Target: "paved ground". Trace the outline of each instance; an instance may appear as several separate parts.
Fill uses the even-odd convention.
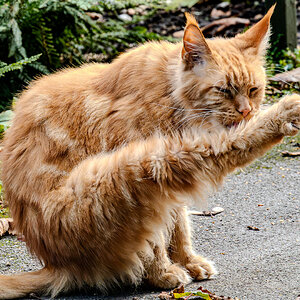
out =
[[[194,230],[194,243],[197,251],[215,261],[219,274],[214,279],[192,284],[186,287],[186,291],[202,286],[217,294],[249,300],[263,299],[268,300],[295,300],[300,293],[300,190],[299,186],[300,174],[300,158],[279,159],[275,157],[263,160],[244,172],[237,173],[228,178],[222,191],[210,199],[210,207],[222,206],[226,211],[214,217],[206,217],[192,216],[192,222]],[[28,255],[24,243],[16,241],[15,237],[5,237],[0,240],[0,273],[8,273],[32,270],[39,267],[39,263]],[[58,299],[156,299],[159,291],[155,291],[150,288],[144,287],[137,290],[128,290],[118,291],[108,297],[103,297],[94,290],[86,294],[79,293]],[[259,227],[259,231],[248,230],[248,226]]]

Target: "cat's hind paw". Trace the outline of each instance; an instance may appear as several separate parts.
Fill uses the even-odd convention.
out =
[[[214,266],[214,263],[206,259],[199,255],[197,255],[192,257],[186,265],[186,268],[194,279],[199,281],[205,279],[209,279],[212,275],[216,275],[217,271]]]

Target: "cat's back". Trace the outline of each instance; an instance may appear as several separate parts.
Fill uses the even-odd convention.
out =
[[[29,192],[28,185],[33,185],[36,191],[46,187],[37,183],[47,176],[48,180],[43,182],[51,188],[54,184],[53,180],[61,177],[77,162],[82,154],[79,150],[77,156],[72,153],[71,149],[74,148],[75,140],[71,136],[71,127],[78,126],[83,121],[81,117],[82,111],[81,105],[85,98],[94,91],[93,83],[98,74],[108,66],[100,64],[90,64],[79,68],[69,68],[48,76],[44,76],[34,81],[19,97],[14,109],[15,113],[11,126],[5,135],[4,142],[3,152],[1,153],[3,182],[7,191],[11,188],[21,194],[23,189],[25,194]],[[27,187],[24,187],[24,179],[28,182]],[[73,117],[72,124],[69,119]]]
[[[21,94],[15,108],[15,116],[11,127],[6,134],[2,156],[3,166],[3,181],[5,185],[18,184],[15,190],[25,187],[22,183],[26,180],[36,189],[42,189],[38,182],[43,182],[50,189],[57,184],[57,180],[72,170],[77,164],[88,156],[104,151],[109,151],[119,144],[148,135],[159,124],[162,113],[153,102],[162,101],[167,101],[169,87],[166,79],[167,75],[168,57],[172,51],[174,61],[178,55],[177,47],[167,43],[149,43],[122,55],[111,64],[90,64],[77,68],[69,68],[36,80]]]

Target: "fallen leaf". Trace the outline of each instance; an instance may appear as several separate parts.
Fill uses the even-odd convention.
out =
[[[204,293],[208,294],[211,300],[239,300],[238,298],[234,298],[222,296],[218,296],[215,294],[205,289],[200,286],[198,289],[199,290]]]
[[[164,300],[174,299],[173,296],[166,292],[161,292],[158,296],[159,299]]]
[[[166,300],[183,299],[181,300],[192,299],[194,296],[198,297],[194,299],[200,299],[198,298],[199,296],[201,300],[240,300],[237,298],[234,299],[230,297],[218,296],[215,294],[207,290],[200,286],[196,291],[193,291],[189,292],[184,290],[184,286],[180,284],[180,286],[169,293],[165,292],[163,292],[157,296],[162,300]]]
[[[224,208],[220,207],[215,207],[210,211],[199,211],[193,210],[189,211],[189,215],[193,215],[206,216],[213,216],[218,214],[224,211]]]
[[[283,157],[293,157],[300,156],[300,151],[296,152],[283,151],[282,153],[281,153]]]
[[[220,33],[221,32],[228,27],[233,26],[239,24],[245,25],[246,26],[250,24],[250,20],[248,19],[235,17],[231,17],[229,18],[225,18],[217,20],[216,20],[205,26],[200,29],[204,32],[212,28],[213,27],[218,26],[216,33]]]
[[[251,230],[255,231],[259,231],[260,229],[254,226],[247,226],[248,229]]]
[[[279,82],[288,83],[294,82],[296,83],[300,82],[300,67],[297,68],[290,71],[284,72],[278,74],[268,79],[271,81],[275,81]]]
[[[231,15],[231,11],[224,12],[224,11],[214,8],[213,8],[211,12],[211,17],[214,19],[219,19],[221,17],[229,17]]]

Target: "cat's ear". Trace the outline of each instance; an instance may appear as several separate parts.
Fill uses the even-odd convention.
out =
[[[247,52],[253,55],[260,55],[264,56],[269,45],[270,29],[270,20],[275,8],[276,4],[274,4],[268,11],[266,15],[257,23],[249,29],[244,33],[236,36],[236,40],[238,45],[242,52]]]
[[[194,16],[190,15],[189,13],[185,13],[187,20],[186,26],[184,32],[183,40],[182,57],[183,61],[190,67],[194,66],[195,64],[200,63],[206,60],[211,53],[209,46],[207,44],[202,32],[201,31]]]

